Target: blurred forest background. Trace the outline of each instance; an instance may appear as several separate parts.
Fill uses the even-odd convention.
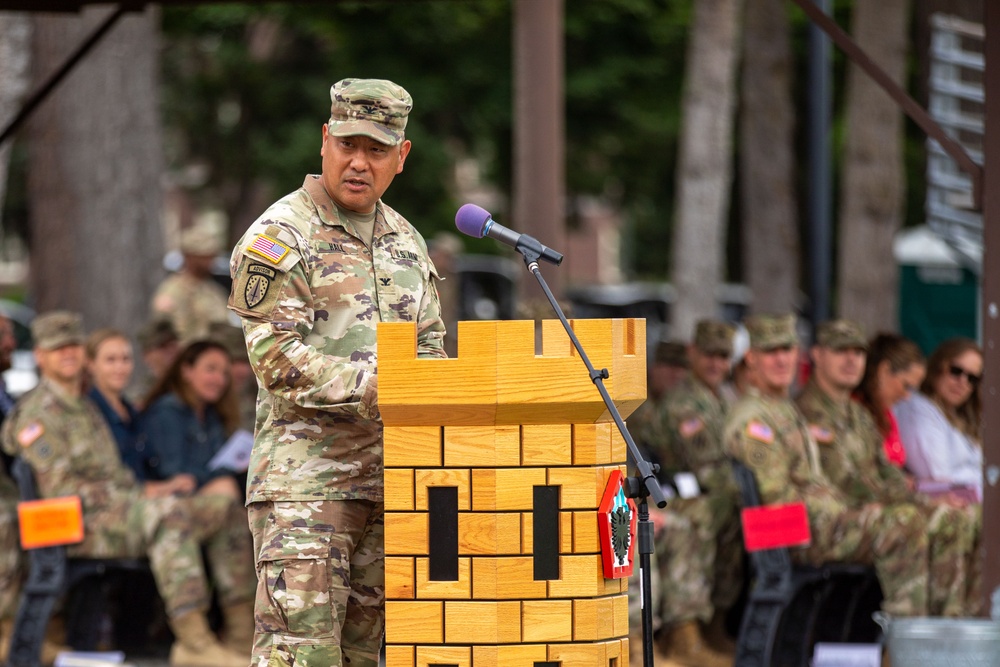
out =
[[[512,0],[369,1],[302,4],[251,3],[154,8],[126,17],[2,151],[0,178],[2,260],[24,248],[30,258],[29,278],[5,291],[42,309],[70,306],[85,311],[89,325],[104,321],[134,331],[141,323],[151,291],[163,276],[162,257],[177,230],[208,212],[222,216],[231,242],[275,199],[299,186],[305,173],[319,170],[320,127],[329,111],[329,84],[346,76],[389,78],[407,87],[416,102],[406,133],[415,146],[405,168],[385,198],[429,238],[452,227],[456,209],[470,197],[490,203],[498,221],[531,234],[526,221],[511,221],[513,108]],[[785,0],[564,0],[566,190],[566,226],[573,230],[594,201],[619,221],[621,281],[705,282],[697,267],[718,263],[706,279],[750,285],[753,309],[768,311],[802,306],[804,220],[807,19],[800,9]],[[845,56],[833,48],[834,221],[849,206],[881,219],[888,239],[898,228],[923,222],[926,138],[879,90],[854,83]],[[928,17],[939,10],[977,21],[982,5],[975,0],[834,0],[833,15],[919,101],[926,103]],[[104,8],[67,16],[8,14],[0,17],[0,44],[30,59],[0,58],[0,122],[104,16]],[[681,193],[706,170],[682,159],[685,136],[694,147],[718,143],[717,179],[701,209],[681,206]],[[838,310],[880,327],[894,326],[894,278],[878,276],[877,303],[851,310],[852,287],[840,285]],[[884,246],[855,251],[835,266],[835,280],[890,261]],[[715,239],[715,260],[685,249],[680,226]],[[850,161],[875,164],[850,193]],[[719,119],[694,125],[698,95]],[[851,116],[859,95],[874,100],[876,111]],[[469,243],[470,252],[497,252],[495,243]],[[868,138],[859,131],[851,148],[852,123],[867,124]],[[704,79],[714,57],[719,79]],[[885,156],[868,149],[885,139]],[[708,70],[691,67],[699,57],[708,61]],[[675,275],[684,259],[696,265]],[[835,235],[831,255],[844,243]]]

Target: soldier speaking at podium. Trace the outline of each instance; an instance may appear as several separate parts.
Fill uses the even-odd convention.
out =
[[[253,665],[271,665],[375,667],[378,663],[384,620],[382,426],[377,407],[376,330],[378,321],[417,322],[419,356],[442,357],[444,331],[432,265],[422,236],[380,198],[403,167],[412,143],[403,136],[413,99],[402,87],[385,80],[345,79],[331,86],[331,118],[322,128],[322,174],[307,176],[301,188],[276,202],[255,221],[232,253],[233,286],[228,306],[242,317],[249,355],[259,385],[255,440],[248,476],[248,510],[257,561],[256,630]]]

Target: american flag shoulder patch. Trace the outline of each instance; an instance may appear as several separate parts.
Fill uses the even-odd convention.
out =
[[[247,247],[247,251],[255,254],[265,259],[274,264],[279,264],[289,251],[288,247],[279,241],[265,234],[259,234],[251,244]]]
[[[774,434],[772,429],[767,425],[758,421],[751,421],[747,424],[746,433],[749,437],[767,444],[771,444],[774,439]]]
[[[689,438],[698,433],[703,429],[704,423],[700,417],[693,417],[681,422],[679,429],[680,435],[685,438]]]
[[[44,432],[44,426],[39,422],[33,421],[19,431],[17,435],[17,440],[22,447],[28,447],[36,441]]]
[[[809,424],[809,430],[811,435],[819,444],[828,444],[832,443],[834,439],[834,435],[832,431],[817,424]]]

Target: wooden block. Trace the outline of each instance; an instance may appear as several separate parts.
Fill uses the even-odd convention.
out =
[[[521,514],[516,512],[504,513],[474,512],[459,513],[459,555],[512,555],[521,553]]]
[[[491,643],[495,644],[520,642],[521,631],[520,624],[520,601],[447,601],[443,603],[445,608],[445,644]]]
[[[613,598],[609,597],[600,598],[584,598],[573,600],[573,641],[594,641],[608,639],[616,637],[613,614]]]
[[[444,430],[444,466],[449,467],[494,467],[517,466],[521,464],[520,451],[520,427],[515,425],[446,426]]]
[[[618,580],[605,580],[600,554],[592,555],[560,555],[560,579],[547,581],[549,598],[573,598],[594,597],[617,593],[619,589]],[[608,590],[607,582],[611,584],[612,590]]]
[[[604,643],[574,643],[570,644],[547,644],[548,661],[559,663],[565,667],[581,667],[585,665],[607,665],[606,655],[608,650]]]
[[[621,652],[623,647],[620,638],[605,642],[606,649],[605,656],[606,664],[611,665],[616,665],[623,667],[627,664],[628,657],[627,646],[625,652]]]
[[[414,567],[414,558],[408,557],[386,556],[385,561],[385,593],[386,599],[413,599],[415,590]]]
[[[605,422],[593,424],[572,424],[572,436],[573,464],[577,466],[585,465],[589,466],[610,464],[614,462],[611,455],[611,430],[617,427],[612,423]]]
[[[414,469],[402,468],[387,468],[383,470],[384,480],[384,510],[389,511],[414,511]]]
[[[387,645],[385,648],[385,667],[415,667],[414,645]]]
[[[412,643],[417,644],[443,644],[444,628],[443,602],[437,601],[385,601],[385,639],[387,643],[398,644]]]
[[[415,474],[415,509],[424,511],[428,510],[428,487],[457,487],[458,505],[458,510],[470,510],[470,471],[466,469],[434,468],[436,469],[416,469]]]
[[[629,417],[645,400],[647,395],[646,378],[646,319],[629,318],[627,319],[615,319],[611,321],[612,339],[617,343],[612,345],[612,375],[609,379],[611,385],[609,390],[623,419]],[[612,421],[611,414],[606,411],[598,421]]]
[[[423,466],[440,467],[442,463],[442,428],[438,426],[387,426],[383,429],[384,451],[383,455],[385,467],[408,467]]]
[[[533,506],[533,486],[546,484],[546,468],[473,468],[472,473],[472,511],[530,511]]]
[[[611,597],[613,609],[613,635],[617,637],[627,637],[629,633],[629,620],[628,597],[622,594]]]
[[[573,511],[572,515],[573,553],[577,554],[592,553],[600,553],[601,549],[598,528],[597,511]]]
[[[472,647],[474,667],[535,667],[535,663],[547,661],[547,647],[543,644],[511,644],[498,646],[478,645]]]
[[[428,514],[424,512],[386,512],[384,516],[384,547],[386,555],[403,555],[424,556],[428,555]]]
[[[550,424],[538,425],[526,424],[521,427],[521,465],[530,466],[568,465],[572,463],[572,424]]]
[[[552,642],[573,641],[573,602],[569,600],[525,600],[521,602],[522,612],[521,625],[523,642]]]
[[[458,357],[450,359],[416,359],[416,324],[407,322],[378,323],[379,407],[383,423],[387,426],[453,424],[495,424],[497,396],[496,381],[498,344],[496,322],[475,321],[458,323]],[[415,462],[411,465],[433,465]]]
[[[561,486],[560,499],[560,509],[585,509],[594,510],[598,509],[611,473],[618,466],[590,466],[588,467],[575,467],[549,468],[547,478],[548,484]]]
[[[627,593],[629,586],[629,578],[621,577],[623,578],[618,579],[619,585],[620,586],[619,591],[621,593]]]
[[[471,647],[467,646],[417,646],[416,651],[416,667],[431,667],[437,665],[454,665],[458,667],[471,667],[472,663]]]
[[[456,599],[467,600],[471,598],[471,566],[469,558],[458,558],[459,577],[457,581],[437,581],[429,579],[429,558],[416,558],[416,599]]]
[[[622,434],[615,424],[612,423],[611,434],[611,463],[619,463],[627,462],[628,458],[628,446]]]
[[[535,580],[533,573],[534,565],[532,557],[495,557],[483,556],[472,559],[473,580],[472,597],[478,600],[487,599],[491,600],[508,599],[545,598],[547,594],[546,580]]]
[[[619,656],[620,654],[619,666],[622,667],[631,663],[631,651],[638,651],[640,655],[639,659],[641,662],[641,655],[643,648],[641,643],[634,646],[631,645],[628,636],[619,640],[620,649]]]

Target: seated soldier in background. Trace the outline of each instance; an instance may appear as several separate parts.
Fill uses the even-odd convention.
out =
[[[251,539],[241,507],[222,496],[148,497],[129,469],[121,463],[116,443],[96,407],[81,393],[84,356],[82,324],[79,315],[58,311],[38,316],[31,326],[41,378],[38,386],[23,397],[4,423],[0,440],[6,453],[23,458],[33,469],[42,498],[78,495],[82,499],[85,540],[67,548],[70,556],[89,558],[135,558],[147,556],[176,638],[170,653],[171,665],[246,667],[252,645],[255,579]],[[209,628],[206,615],[209,604],[209,594],[200,546],[206,547],[225,620],[227,646],[222,645]]]
[[[704,520],[692,519],[708,543],[700,545],[701,556],[715,572],[710,578],[711,600],[701,621],[708,624],[706,636],[714,646],[735,647],[725,628],[725,613],[738,600],[742,587],[742,567],[743,551],[739,513],[740,500],[738,487],[732,474],[730,460],[723,447],[723,432],[728,406],[720,391],[729,371],[729,359],[733,349],[734,328],[727,323],[711,320],[697,322],[692,342],[687,349],[690,372],[666,397],[660,413],[667,446],[680,469],[695,474],[700,493],[696,498],[682,498],[674,501],[673,508],[681,513],[700,513]],[[683,632],[694,633],[694,628],[688,627]],[[695,504],[708,506],[695,510]]]
[[[740,399],[733,407],[727,419],[724,435],[727,451],[754,472],[762,504],[804,503],[813,539],[807,547],[790,550],[793,560],[813,565],[829,562],[849,562],[874,565],[884,596],[882,607],[887,613],[898,616],[925,616],[928,610],[928,543],[926,523],[920,511],[910,504],[885,506],[878,503],[855,504],[823,474],[817,447],[804,418],[788,395],[797,371],[798,347],[794,315],[781,316],[753,316],[745,322],[750,334],[750,348],[746,359],[756,378],[757,391]]]
[[[812,377],[796,402],[809,424],[810,432],[818,444],[823,472],[852,504],[879,503],[886,505],[914,503],[923,514],[927,524],[929,547],[929,611],[930,615],[955,617],[973,614],[980,606],[980,579],[978,561],[979,512],[976,506],[956,507],[912,492],[901,469],[891,464],[885,456],[881,435],[868,410],[851,398],[851,393],[863,377],[868,343],[859,325],[846,319],[822,323],[817,330],[816,342],[811,351],[814,367]]]
[[[151,390],[164,375],[180,351],[179,338],[172,324],[166,319],[154,318],[145,324],[137,334],[144,367],[140,371],[133,387],[129,388],[126,395],[137,408],[142,409]]]

